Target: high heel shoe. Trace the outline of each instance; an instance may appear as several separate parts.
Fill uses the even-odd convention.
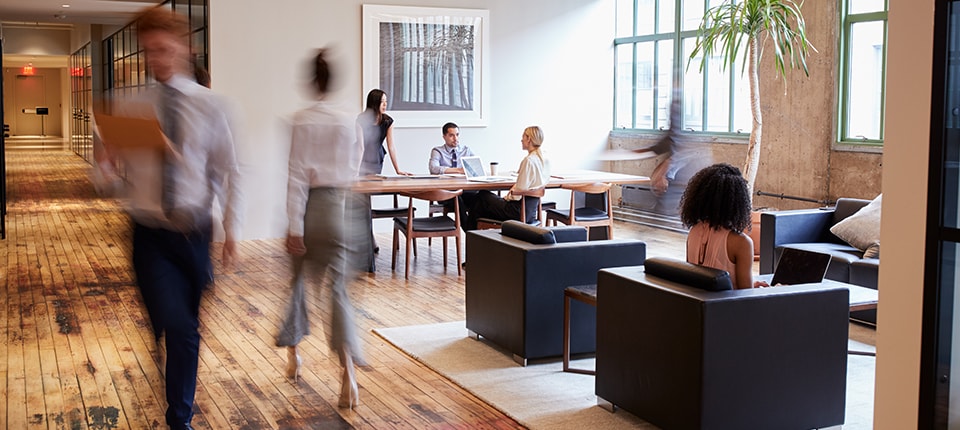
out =
[[[359,402],[359,394],[354,369],[353,357],[348,354],[341,354],[341,362],[343,366],[343,373],[342,378],[341,393],[338,404],[339,408],[351,409],[355,408]]]
[[[301,373],[302,361],[296,346],[292,347],[288,347],[287,351],[288,361],[286,369],[286,376],[292,379],[296,384]]]
[[[342,380],[341,393],[338,404],[339,407],[345,409],[353,409],[359,404],[359,396],[358,387],[355,378],[346,375],[346,370],[343,382]]]

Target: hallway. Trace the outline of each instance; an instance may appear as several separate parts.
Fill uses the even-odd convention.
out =
[[[5,397],[0,406],[0,427],[76,429],[163,428],[163,386],[149,323],[142,308],[129,263],[130,243],[128,220],[115,201],[98,198],[87,178],[89,165],[73,153],[48,146],[7,149],[8,208],[6,241],[0,242],[0,279],[5,283],[1,351]],[[283,376],[286,352],[272,345],[287,292],[287,259],[279,240],[241,242],[241,263],[228,273],[216,266],[217,283],[204,297],[201,312],[203,338],[194,424],[197,429],[406,428],[517,428],[517,423],[411,359],[369,332],[373,328],[463,320],[463,278],[444,272],[439,263],[442,253],[435,243],[431,250],[423,245],[411,282],[389,271],[389,252],[380,253],[380,273],[357,280],[350,293],[358,310],[358,322],[370,366],[358,371],[361,405],[353,411],[338,410],[335,405],[340,386],[337,359],[329,354],[322,323],[329,311],[325,300],[312,308],[313,333],[301,344],[305,362],[302,380],[296,385]],[[380,243],[389,243],[389,237],[382,235]]]

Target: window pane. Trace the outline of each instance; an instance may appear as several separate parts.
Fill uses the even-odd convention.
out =
[[[742,67],[743,61],[743,57],[747,54],[747,50],[741,50],[738,56],[737,64],[731,71],[734,76],[734,87],[732,91],[734,94],[734,127],[733,132],[750,134],[752,127],[752,117],[750,99],[749,76]]]
[[[676,3],[671,0],[660,0],[659,4],[658,33],[665,33],[674,32],[676,28],[675,24],[676,10]]]
[[[656,0],[638,0],[636,13],[637,23],[637,35],[655,34],[654,22],[656,14],[655,11]]]
[[[713,66],[708,71],[707,100],[707,131],[720,132],[729,132],[729,117],[730,113],[729,102],[729,71],[725,72],[713,63],[720,62],[718,58],[712,62]]]
[[[616,19],[616,37],[624,37],[633,36],[633,0],[617,0]]]
[[[688,0],[683,3],[683,19],[682,30],[696,30],[699,26],[704,16],[704,0]]]
[[[884,21],[857,23],[851,26],[849,49],[849,82],[847,112],[848,129],[846,137],[852,139],[881,139],[880,132],[882,96],[883,47]]]
[[[654,91],[654,63],[655,59],[654,50],[654,42],[637,43],[636,80],[636,107],[635,128],[652,129],[653,125]]]
[[[885,11],[885,4],[886,0],[849,0],[849,13],[853,14],[875,12]]]
[[[672,40],[658,42],[658,52],[657,75],[658,79],[657,86],[658,90],[657,99],[657,129],[665,129],[669,128],[669,113],[673,84],[673,70],[674,44]]]
[[[633,128],[632,119],[633,93],[633,44],[625,44],[616,46],[616,109],[615,128]]]
[[[190,30],[197,30],[206,26],[205,14],[206,8],[203,0],[193,0],[190,7]]]
[[[684,67],[684,71],[683,92],[684,96],[683,105],[683,119],[684,129],[692,129],[695,131],[701,131],[704,129],[703,124],[702,112],[703,104],[703,77],[700,73],[699,68],[701,61],[701,55],[699,55],[690,61],[690,67]],[[688,38],[683,40],[683,59],[689,58],[695,44],[695,38]]]

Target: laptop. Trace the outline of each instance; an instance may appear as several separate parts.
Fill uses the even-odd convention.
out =
[[[470,181],[487,182],[512,182],[516,180],[516,178],[507,176],[490,176],[486,174],[483,164],[479,156],[470,156],[459,159],[463,167],[466,178]]]
[[[775,286],[779,284],[785,285],[789,285],[813,283],[821,283],[825,275],[831,259],[829,254],[789,248],[784,248],[779,259],[773,276],[770,285]]]

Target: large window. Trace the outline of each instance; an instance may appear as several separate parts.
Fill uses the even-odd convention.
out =
[[[105,89],[108,95],[129,95],[137,93],[148,85],[145,58],[137,38],[136,23],[130,23],[105,39],[103,43],[105,80]],[[189,21],[188,43],[193,61],[204,68],[208,69],[207,13],[208,9],[207,0],[166,0],[160,7],[170,8],[186,17]]]
[[[700,58],[688,61],[696,41],[697,30],[707,9],[720,4],[723,0],[617,0],[617,36],[615,40],[615,102],[614,129],[656,130],[669,128],[669,108],[674,88],[683,98],[683,128],[695,132],[724,133],[749,133],[752,121],[749,104],[749,88],[746,75],[741,73],[740,60],[734,69],[724,69],[722,60],[716,57],[708,59],[706,68],[700,72]]]
[[[883,93],[885,72],[887,17],[887,0],[843,0],[842,5],[841,72],[839,129],[839,139],[840,143],[879,145],[883,140],[883,121],[884,99]]]
[[[89,42],[70,56],[71,108],[72,112],[71,119],[71,133],[70,146],[74,152],[92,164],[92,131],[90,125],[90,121],[92,113],[92,73],[90,49]]]

